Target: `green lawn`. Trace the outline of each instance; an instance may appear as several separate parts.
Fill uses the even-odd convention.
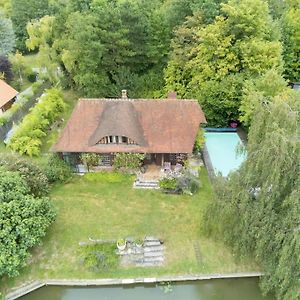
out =
[[[34,249],[32,258],[28,267],[24,269],[19,277],[1,282],[5,288],[19,285],[31,280],[46,278],[94,278],[154,276],[168,274],[214,273],[252,271],[257,270],[256,266],[248,262],[242,262],[236,263],[229,250],[220,242],[208,239],[201,234],[201,215],[205,207],[212,197],[212,192],[206,170],[202,169],[201,173],[202,189],[197,195],[191,196],[167,195],[155,190],[136,190],[132,188],[133,177],[112,173],[89,174],[85,176],[76,176],[68,183],[54,187],[51,197],[57,209],[57,220],[50,229],[42,245]],[[104,273],[94,273],[86,270],[79,260],[79,241],[87,241],[89,237],[96,239],[115,239],[128,236],[139,237],[150,235],[164,239],[166,248],[166,263],[164,267],[142,269],[144,268],[117,268]],[[197,263],[193,246],[194,241],[199,241],[202,258],[201,264]]]

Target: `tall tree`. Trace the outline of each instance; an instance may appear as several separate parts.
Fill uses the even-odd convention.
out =
[[[221,9],[221,16],[217,17],[215,22],[199,29],[197,33],[195,46],[190,51],[190,55],[191,59],[186,63],[184,72],[191,75],[189,81],[185,81],[180,78],[173,78],[172,72],[165,71],[167,76],[166,82],[175,84],[179,81],[184,82],[185,86],[185,96],[198,98],[206,113],[210,124],[220,126],[226,126],[229,120],[238,118],[242,87],[245,79],[254,78],[263,74],[268,70],[272,68],[280,68],[282,63],[281,58],[281,45],[279,41],[279,32],[269,14],[267,3],[261,0],[231,0],[226,4],[222,4]],[[168,68],[172,66],[173,61],[170,60]]]
[[[286,8],[285,12],[282,17],[283,37],[283,43],[284,47],[283,56],[284,56],[285,76],[289,81],[300,81],[300,21],[300,2],[297,0],[290,0],[286,2]]]
[[[25,40],[28,38],[26,30],[26,26],[28,22],[42,17],[48,13],[49,6],[48,5],[48,0],[39,1],[33,0],[11,0],[12,8],[12,12],[11,17],[16,36],[16,41],[17,49],[22,52],[26,52]]]
[[[12,27],[12,23],[11,20],[5,17],[3,11],[2,13],[0,9],[0,55],[7,55],[13,51],[15,47],[15,35]]]
[[[0,56],[0,75],[4,75],[3,76],[2,80],[3,79],[8,82],[9,82],[13,79],[12,66],[10,62],[7,57],[3,56]]]
[[[300,118],[300,96],[299,92],[291,90],[284,100],[281,95],[276,95],[270,102],[270,96],[258,105],[252,119],[247,147],[247,159],[238,172],[233,173],[226,180],[219,178],[216,187],[217,196],[207,210],[205,216],[206,220],[205,225],[207,230],[212,232],[232,246],[235,253],[245,256],[252,255],[262,267],[265,274],[262,278],[262,286],[264,293],[276,291],[277,299],[288,300],[295,300],[300,298],[300,263],[299,259],[300,241],[300,222],[299,218],[300,210],[300,142],[299,138]],[[214,223],[217,218],[219,220],[218,224]]]

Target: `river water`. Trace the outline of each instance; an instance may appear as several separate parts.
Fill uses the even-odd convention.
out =
[[[44,287],[20,298],[23,300],[120,300],[148,300],[152,299],[159,300],[165,300],[169,299],[176,300],[276,300],[271,296],[263,297],[260,291],[257,278],[241,278],[237,279],[226,279],[206,280],[191,282],[185,282],[166,284],[143,284],[120,286],[86,287],[72,287],[52,286]]]

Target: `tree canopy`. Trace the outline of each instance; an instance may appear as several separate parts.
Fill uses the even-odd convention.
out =
[[[210,206],[206,215],[206,228],[218,236],[223,238],[239,255],[252,255],[262,266],[265,274],[261,284],[264,292],[276,291],[278,299],[289,300],[300,299],[300,264],[299,260],[300,240],[300,224],[299,220],[300,208],[300,172],[300,154],[299,125],[300,96],[299,92],[292,91],[284,99],[280,94],[273,97],[272,101],[269,101],[270,95],[265,95],[266,101],[257,106],[253,115],[249,135],[249,139],[247,147],[247,159],[239,171],[235,172],[227,179],[219,178],[217,186],[217,198]],[[213,223],[217,218],[218,224]]]

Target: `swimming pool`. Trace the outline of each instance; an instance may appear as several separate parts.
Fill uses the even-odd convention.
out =
[[[222,176],[226,176],[232,171],[238,169],[246,157],[246,153],[241,153],[237,154],[237,150],[238,146],[242,144],[242,142],[237,133],[233,132],[205,132],[205,143],[208,154],[213,168],[215,173],[221,172]]]

